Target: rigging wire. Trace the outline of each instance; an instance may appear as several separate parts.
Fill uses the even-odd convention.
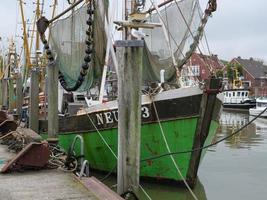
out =
[[[182,18],[184,21],[192,37],[193,39],[194,37],[193,33],[182,11],[179,5],[178,4],[177,0],[175,0],[175,3],[182,17]],[[210,63],[207,62],[205,57],[202,52],[198,44],[197,48],[202,56],[203,56],[204,60],[204,61],[207,65],[209,69],[210,73],[214,72],[213,71],[211,65],[210,67]],[[199,7],[199,5],[198,1],[195,3],[197,3]]]

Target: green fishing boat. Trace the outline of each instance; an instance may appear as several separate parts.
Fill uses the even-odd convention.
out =
[[[210,1],[202,17],[200,17],[198,1],[189,0],[187,1],[168,1],[161,4],[149,6],[147,11],[145,1],[136,1],[137,12],[142,8],[146,14],[145,18],[142,22],[154,24],[161,24],[161,28],[143,30],[145,43],[143,65],[143,78],[144,92],[142,96],[141,117],[142,117],[141,136],[140,174],[141,178],[159,181],[167,181],[180,182],[184,179],[193,187],[196,182],[198,167],[205,153],[205,146],[211,143],[218,127],[218,118],[221,108],[222,99],[217,95],[221,87],[220,80],[214,78],[193,86],[184,87],[182,78],[179,72],[197,46],[202,35],[207,19],[216,8],[216,1]],[[85,147],[84,152],[85,159],[89,161],[91,168],[109,172],[116,168],[117,163],[118,135],[118,101],[109,99],[107,94],[104,94],[102,88],[108,85],[106,81],[100,81],[107,79],[107,65],[112,70],[116,71],[116,59],[114,55],[115,49],[109,35],[109,29],[113,20],[107,20],[108,7],[112,6],[104,0],[87,4],[76,10],[70,17],[56,21],[51,28],[51,47],[57,54],[57,63],[60,69],[59,78],[61,85],[60,94],[67,93],[71,91],[86,92],[87,96],[88,107],[82,109],[76,115],[70,116],[65,115],[59,118],[59,144],[67,150],[70,146],[75,136],[80,134],[83,138]],[[100,86],[99,100],[93,101],[92,89],[96,86]],[[40,119],[40,133],[46,135],[47,129],[47,121]],[[44,40],[45,47],[47,51],[50,62],[54,61],[46,41]],[[82,65],[82,70],[77,69],[77,65]],[[163,44],[164,36],[168,42]],[[169,32],[169,36],[165,34],[167,28]],[[107,97],[107,101],[103,101],[103,96]],[[164,78],[159,74],[164,71]],[[180,8],[186,12],[179,13]],[[82,41],[87,37],[85,45]],[[168,41],[170,34],[174,35]],[[69,33],[68,30],[76,30]],[[157,87],[152,86],[156,82]],[[137,33],[132,35],[137,37]]]

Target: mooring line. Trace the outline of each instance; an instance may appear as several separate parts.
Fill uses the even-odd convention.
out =
[[[186,180],[183,176],[182,173],[179,168],[173,156],[174,155],[170,155],[172,161],[179,174],[182,179],[182,180],[191,194],[194,199],[197,200],[198,200],[197,196],[194,193],[190,187]],[[154,102],[152,98],[151,97],[152,102],[155,112],[158,122],[161,132],[164,142],[169,153],[171,153],[170,148],[168,144],[167,139],[166,139],[164,131],[159,118],[157,109]]]
[[[248,126],[254,121],[258,118],[265,112],[267,111],[267,106],[263,111],[256,116],[250,121],[242,127],[238,129],[238,130],[227,136],[217,141],[205,146],[198,148],[197,148],[190,150],[179,151],[175,152],[171,152],[164,154],[147,158],[141,159],[140,162],[146,162],[144,161],[155,160],[164,157],[172,155],[182,154],[195,152],[196,151],[200,151],[214,146],[236,135],[237,134],[239,134],[242,130]]]
[[[104,143],[109,149],[113,155],[116,159],[117,161],[118,159],[116,155],[109,145],[108,144],[98,129],[91,118],[89,114],[86,110],[84,106],[84,110],[87,116],[97,132]],[[139,186],[145,195],[149,200],[153,200],[152,199],[140,184],[139,185]]]
[[[116,154],[115,153],[108,144],[105,139],[100,132],[94,123],[89,114],[84,107],[84,110],[87,116],[97,132],[104,143],[108,148],[116,159],[118,159]]]

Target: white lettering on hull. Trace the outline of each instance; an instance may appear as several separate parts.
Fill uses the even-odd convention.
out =
[[[118,122],[118,112],[119,111],[115,110],[113,111],[112,111],[101,113],[96,114],[97,123],[98,125],[111,124],[117,122]],[[141,114],[142,118],[144,118],[145,119],[150,117],[149,108],[145,106],[144,105],[141,109]]]

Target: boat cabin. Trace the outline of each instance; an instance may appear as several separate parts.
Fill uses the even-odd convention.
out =
[[[237,89],[233,90],[227,90],[223,92],[224,96],[224,100],[223,103],[227,103],[234,104],[242,103],[249,98],[249,91],[244,89]]]
[[[267,106],[267,97],[260,97],[256,99],[256,106],[257,108],[260,107],[266,108]]]

